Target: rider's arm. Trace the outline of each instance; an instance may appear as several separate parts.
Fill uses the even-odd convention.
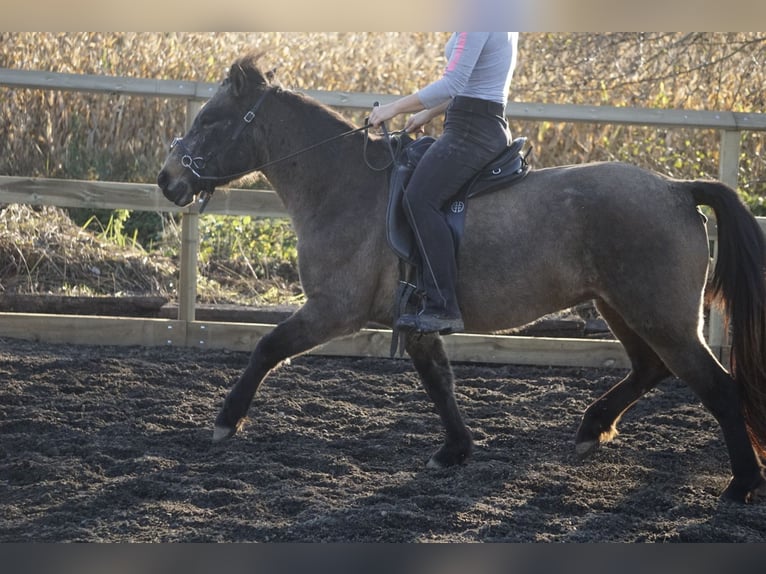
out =
[[[428,108],[417,113],[409,117],[405,125],[405,131],[411,133],[417,131],[437,116],[445,112],[451,100],[448,100],[437,106],[432,108]]]
[[[370,115],[368,120],[370,124],[376,127],[381,123],[390,119],[400,114],[405,113],[417,112],[423,110],[425,107],[416,94],[410,94],[394,101],[388,104],[374,107]]]
[[[391,103],[373,108],[369,118],[369,123],[376,127],[381,123],[403,113],[418,112],[425,109],[429,112],[426,121],[422,121],[422,115],[414,119],[418,124],[407,130],[412,131],[423,125],[445,110],[451,99],[462,91],[471,74],[489,34],[484,32],[460,32],[453,35],[448,43],[447,49],[449,53],[448,63],[441,78],[421,89],[417,92],[401,98]]]
[[[447,45],[449,56],[447,65],[441,78],[431,83],[418,91],[418,97],[425,108],[432,108],[442,104],[454,97],[461,94],[474,71],[476,64],[489,37],[489,32],[458,32],[453,35]]]

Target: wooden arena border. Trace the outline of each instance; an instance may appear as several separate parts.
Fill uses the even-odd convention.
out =
[[[245,323],[184,321],[176,320],[89,316],[0,313],[0,336],[42,342],[90,345],[155,346],[189,347],[203,349],[224,349],[232,351],[252,351],[258,340],[272,329],[275,325]],[[617,341],[576,339],[459,334],[445,337],[446,350],[453,361],[536,365],[627,368],[629,363],[622,347]],[[364,329],[356,334],[334,340],[312,351],[316,355],[361,357],[388,357],[391,330]]]
[[[95,316],[0,313],[0,336],[53,343],[108,345],[179,346],[206,349],[252,350],[258,339],[274,327],[266,324],[196,321],[195,316],[199,216],[195,206],[185,209],[175,207],[166,200],[154,184],[122,183],[0,176],[0,203],[9,203],[171,212],[182,212],[180,275],[178,284],[179,312],[176,320]],[[519,120],[624,124],[720,130],[719,179],[736,188],[741,131],[766,131],[766,114],[704,111],[647,109],[510,102],[507,109],[507,117]],[[620,342],[608,340],[457,334],[444,338],[447,350],[454,361],[589,367],[630,367]],[[217,88],[214,83],[127,78],[4,69],[0,68],[0,86],[46,90],[64,90],[149,97],[182,98],[187,101],[187,125]],[[285,217],[286,213],[278,197],[271,190],[218,190],[207,208],[207,213],[259,217]],[[357,334],[332,341],[314,350],[312,354],[387,357],[389,352],[390,330],[365,329]],[[396,98],[391,95],[306,91],[310,95],[330,106],[369,110],[375,101],[385,103]],[[709,330],[709,342],[718,356],[724,358],[728,354],[727,337],[719,316],[712,312]],[[715,224],[711,221],[710,230],[715,254]],[[766,218],[759,218],[760,225],[766,233]]]

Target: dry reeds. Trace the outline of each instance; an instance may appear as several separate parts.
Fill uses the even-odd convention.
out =
[[[443,46],[448,35],[439,33],[0,33],[0,67],[136,77],[220,81],[233,59],[251,50],[262,52],[264,66],[277,67],[277,78],[288,88],[401,94],[413,91],[439,75],[444,65]],[[766,36],[753,33],[684,33],[562,34],[524,33],[520,38],[518,65],[510,96],[515,101],[764,112],[766,105],[762,87],[766,78]],[[184,130],[184,105],[175,100],[0,88],[3,106],[0,110],[0,173],[152,182],[171,138]],[[539,165],[578,163],[598,159],[624,159],[679,177],[717,176],[718,135],[714,131],[662,130],[619,126],[541,122],[533,125],[515,123],[514,132],[532,137]],[[747,193],[763,195],[766,184],[763,135],[747,133],[743,136],[742,181]]]
[[[0,38],[0,67],[20,69],[147,78],[220,81],[233,60],[249,51],[263,52],[262,65],[277,68],[277,79],[287,88],[399,94],[410,93],[439,76],[444,65],[444,33],[1,33]],[[520,38],[518,65],[512,85],[512,101],[766,112],[766,36],[755,33],[685,33],[563,34],[523,33]],[[0,87],[0,174],[152,183],[172,138],[184,131],[185,105],[179,100]],[[49,291],[76,288],[97,293],[139,291],[166,293],[173,272],[162,263],[140,263],[146,255],[119,248],[119,254],[68,223],[58,210],[8,207],[0,216],[0,290]],[[614,125],[513,122],[514,135],[528,135],[535,148],[533,161],[537,167],[601,160],[624,160],[680,178],[717,177],[719,134],[712,130],[661,129]],[[740,162],[740,189],[755,206],[766,197],[766,136],[759,132],[743,132]],[[114,262],[113,274],[107,280],[105,261]],[[201,278],[200,291],[206,290],[214,281]],[[219,262],[238,273],[247,274],[230,262]],[[231,300],[228,288],[219,297]]]

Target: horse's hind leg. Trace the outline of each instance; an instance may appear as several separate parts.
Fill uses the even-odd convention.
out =
[[[617,433],[616,426],[622,415],[642,396],[671,374],[661,359],[641,337],[627,325],[620,315],[603,301],[596,301],[597,308],[615,335],[622,343],[631,362],[631,371],[626,377],[588,407],[576,435],[576,451],[579,456],[586,456],[593,453],[601,443],[611,440]]]
[[[427,466],[431,468],[440,468],[463,463],[471,455],[473,444],[471,433],[465,425],[454,395],[454,378],[448,358],[444,350],[442,338],[435,334],[408,333],[406,341],[406,349],[409,354],[429,396],[435,405],[446,431],[446,442],[429,460]]]
[[[702,403],[720,425],[729,455],[733,477],[721,497],[739,502],[750,502],[766,496],[766,482],[765,471],[750,441],[741,407],[741,401],[737,384],[712,355],[702,341],[697,340],[686,346],[659,351],[674,374],[686,382],[700,399]]]
[[[358,328],[348,320],[333,320],[332,315],[326,312],[327,306],[308,301],[306,304],[260,339],[251,355],[249,363],[237,382],[230,390],[216,419],[213,439],[214,443],[233,436],[241,427],[254,396],[261,382],[271,370],[286,359],[303,353],[336,337],[352,332]]]
[[[742,412],[737,385],[712,354],[701,338],[693,321],[683,322],[679,313],[662,327],[641,335],[629,327],[613,309],[601,302],[599,309],[625,347],[632,361],[633,370],[626,378],[588,408],[578,433],[578,452],[586,453],[592,451],[604,437],[603,432],[608,436],[622,413],[643,394],[671,374],[685,381],[720,425],[730,458],[733,478],[721,496],[741,502],[746,502],[766,495],[766,481],[763,468],[751,444]]]

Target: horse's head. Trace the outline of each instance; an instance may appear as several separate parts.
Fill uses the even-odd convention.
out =
[[[258,153],[252,139],[259,124],[256,120],[259,110],[272,89],[269,83],[270,78],[260,72],[255,63],[255,58],[251,56],[239,60],[231,66],[229,74],[216,93],[199,112],[187,134],[182,138],[175,138],[156,181],[167,199],[180,206],[189,205],[201,191],[211,192],[216,186],[227,183],[253,170],[259,163]]]

